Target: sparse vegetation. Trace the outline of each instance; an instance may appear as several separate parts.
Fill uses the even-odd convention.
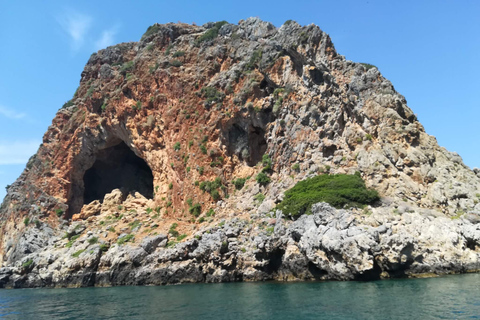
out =
[[[34,260],[30,259],[28,260],[22,264],[22,268],[27,269],[31,266],[33,265],[33,261]]]
[[[137,101],[135,107],[137,107],[133,109],[135,110],[140,110],[142,109],[142,105],[141,101]]]
[[[361,66],[362,64],[365,68],[367,72],[368,70],[374,68],[378,69],[376,66],[368,63],[361,63]]]
[[[214,87],[205,87],[200,90],[200,96],[206,99],[205,103],[207,107],[215,103],[224,101],[225,95],[223,92],[219,91]]]
[[[132,241],[132,243],[134,239],[134,235],[133,234],[130,234],[126,235],[118,239],[117,242],[118,245],[123,245],[124,243]]]
[[[179,236],[179,232],[175,229],[179,226],[178,225],[177,223],[173,223],[170,227],[168,233],[174,237],[178,237]]]
[[[264,154],[262,157],[262,163],[263,167],[262,172],[267,172],[272,170],[273,163],[269,155],[268,154]]]
[[[88,243],[92,245],[97,243],[98,241],[98,237],[92,237],[88,239]]]
[[[263,50],[259,49],[255,51],[254,51],[250,59],[245,66],[245,70],[249,71],[255,69],[255,67],[260,61],[262,57],[262,51]]]
[[[119,72],[126,75],[127,72],[132,70],[134,67],[134,60],[127,62],[123,64],[119,70]]]
[[[201,212],[201,204],[197,203],[195,204],[189,208],[189,212],[194,216],[196,217],[200,216]]]
[[[265,197],[265,195],[261,193],[259,193],[254,196],[254,200],[258,202],[260,204],[264,201]]]
[[[179,235],[176,239],[178,242],[186,238],[187,236],[187,234],[181,234],[183,235]]]
[[[379,199],[378,193],[374,190],[367,189],[364,182],[359,173],[352,175],[343,174],[329,175],[321,175],[298,182],[294,187],[285,192],[284,200],[276,208],[282,210],[284,214],[294,218],[304,214],[310,214],[312,205],[319,202],[326,202],[337,208],[341,208],[347,206],[358,206],[363,207],[364,205],[371,204]]]
[[[72,254],[72,257],[79,257],[85,250],[83,249],[81,250],[79,250]]]
[[[69,238],[69,242],[66,245],[67,249],[68,248],[72,247],[74,242],[80,237],[80,235],[76,235],[74,236],[73,236]]]
[[[57,209],[56,208],[55,213],[57,216],[57,217],[61,217],[63,215],[64,211],[61,209]]]
[[[175,151],[179,151],[181,148],[180,142],[176,142],[173,147],[173,148]]]
[[[72,106],[73,105],[74,105],[73,99],[72,99],[68,101],[63,104],[62,109],[64,109]]]
[[[176,51],[173,55],[174,58],[181,57],[185,55],[185,51]]]
[[[214,26],[206,31],[205,33],[195,40],[197,45],[203,42],[215,39],[218,35],[219,29],[224,25],[228,23],[227,21],[218,21],[220,22],[216,22]]]
[[[262,171],[256,177],[256,179],[257,183],[263,186],[267,185],[271,180],[269,176]]]
[[[214,210],[211,208],[207,211],[206,216],[209,217],[214,216],[215,214]]]
[[[184,64],[180,61],[175,59],[175,60],[170,61],[170,65],[173,67],[179,67],[183,65]]]
[[[142,35],[141,40],[142,40],[151,35],[157,33],[160,29],[160,25],[156,24],[153,25],[148,27],[145,33]]]
[[[292,170],[296,171],[297,172],[301,171],[300,170],[300,165],[297,163],[296,163],[292,166]]]
[[[246,179],[244,178],[238,178],[232,181],[232,182],[237,190],[241,190],[243,187],[246,181]]]

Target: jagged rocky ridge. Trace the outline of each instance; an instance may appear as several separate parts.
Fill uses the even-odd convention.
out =
[[[329,36],[313,25],[302,27],[291,20],[278,28],[254,17],[235,24],[212,23],[201,27],[182,24],[153,25],[139,42],[119,44],[93,54],[85,67],[76,95],[58,112],[39,149],[17,181],[10,188],[0,210],[2,225],[0,237],[0,286],[11,287],[107,285],[266,280],[367,279],[474,271],[479,270],[479,173],[466,167],[458,155],[439,147],[434,137],[427,135],[406,102],[376,68],[349,61],[336,52]],[[274,209],[286,190],[299,181],[320,173],[352,173],[359,171],[368,186],[380,191],[382,201],[365,209],[337,210],[323,203],[315,206],[312,214],[291,222]],[[258,164],[266,153],[273,162],[269,185],[259,185],[254,178],[262,169]],[[202,192],[201,186],[218,179],[213,192]],[[244,188],[236,188],[231,181],[240,178],[247,179]]]

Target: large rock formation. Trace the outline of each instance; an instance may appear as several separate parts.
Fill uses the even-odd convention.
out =
[[[479,270],[480,216],[480,175],[464,165],[459,155],[447,151],[425,132],[404,99],[375,67],[349,61],[337,53],[328,35],[313,25],[303,27],[290,20],[279,28],[255,18],[250,18],[237,24],[210,23],[201,27],[182,24],[152,25],[139,42],[118,44],[91,55],[74,97],[57,113],[40,146],[17,181],[10,187],[0,210],[1,227],[0,242],[0,286],[12,287],[153,284],[254,280],[367,279]],[[292,222],[274,209],[285,191],[299,181],[318,174],[358,172],[369,186],[381,194],[382,202],[364,209],[337,210],[325,204],[315,204],[311,214]],[[262,158],[270,168],[270,183],[257,183],[254,178],[262,169]]]

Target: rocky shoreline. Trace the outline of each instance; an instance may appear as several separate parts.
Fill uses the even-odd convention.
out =
[[[465,219],[449,219],[432,210],[415,211],[404,208],[392,216],[385,206],[371,208],[372,212],[368,214],[346,210],[338,210],[322,202],[312,207],[313,215],[305,215],[294,221],[285,220],[279,210],[274,217],[260,216],[252,222],[239,219],[223,221],[218,226],[199,231],[191,240],[168,246],[169,235],[160,235],[144,238],[138,245],[133,243],[115,244],[106,251],[102,251],[102,243],[91,244],[95,234],[84,232],[81,223],[73,224],[68,230],[81,235],[71,248],[65,247],[67,239],[52,238],[49,246],[25,257],[13,266],[0,268],[0,286],[6,288],[49,287],[115,286],[126,285],[163,285],[183,283],[249,281],[370,280],[454,273],[477,272],[480,268],[479,258],[480,226]]]

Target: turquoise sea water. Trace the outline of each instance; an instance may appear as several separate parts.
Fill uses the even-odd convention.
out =
[[[171,319],[179,320],[190,319],[293,319],[297,320],[308,319],[480,319],[480,274],[469,274],[437,278],[394,280],[368,282],[252,283],[200,284],[158,287],[122,287],[104,288],[0,290],[0,316],[7,319]]]

